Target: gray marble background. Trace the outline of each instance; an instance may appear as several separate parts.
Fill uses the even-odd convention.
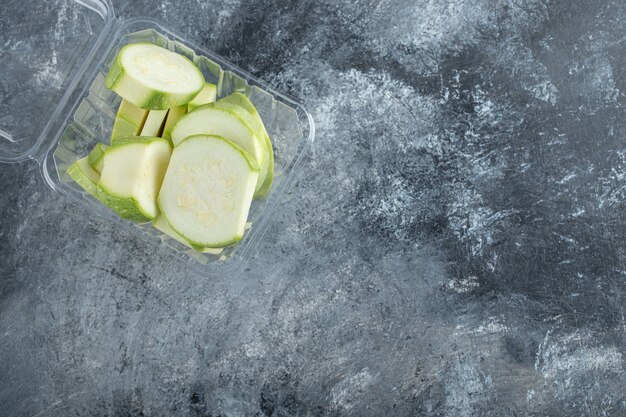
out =
[[[299,178],[243,276],[207,279],[185,269],[183,263],[47,189],[33,162],[0,166],[0,416],[6,416],[529,416],[626,416],[626,271],[625,267],[626,119],[626,3],[620,0],[337,0],[315,1],[257,0],[153,1],[113,2],[119,17],[154,16],[278,88],[301,98],[313,115],[318,134]],[[64,20],[65,8],[39,18]],[[3,25],[29,23],[5,14]],[[49,57],[37,57],[45,69]]]

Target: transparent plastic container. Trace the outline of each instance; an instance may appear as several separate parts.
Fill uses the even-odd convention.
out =
[[[229,62],[175,33],[153,19],[143,18],[120,20],[115,17],[110,0],[64,0],[53,2],[23,2],[20,10],[2,11],[6,6],[0,6],[0,13],[20,13],[24,21],[41,25],[35,30],[27,25],[13,27],[0,35],[0,43],[5,49],[0,57],[4,80],[0,90],[0,162],[21,162],[31,159],[38,163],[46,183],[51,189],[89,208],[108,222],[114,222],[127,229],[130,224],[135,235],[174,254],[205,275],[239,272],[260,242],[276,209],[293,179],[304,154],[314,138],[314,125],[310,115],[300,102],[277,91]],[[117,52],[123,45],[138,41],[154,43],[187,56],[199,66],[207,81],[217,85],[218,98],[239,90],[247,95],[257,108],[273,141],[275,161],[275,179],[270,193],[265,200],[254,201],[248,219],[250,225],[241,242],[217,255],[201,254],[170,238],[148,224],[136,224],[120,218],[110,209],[87,193],[70,179],[65,171],[73,162],[86,155],[97,142],[108,142],[120,98],[104,86],[104,78]],[[53,14],[53,19],[35,18],[46,14]],[[47,64],[36,63],[47,60]]]

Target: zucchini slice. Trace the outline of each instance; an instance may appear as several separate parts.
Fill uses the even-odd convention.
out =
[[[269,153],[266,143],[255,130],[256,123],[250,114],[240,107],[232,104],[215,102],[201,106],[192,112],[188,113],[179,120],[172,131],[172,141],[175,147],[187,137],[198,134],[214,135],[221,136],[233,142],[251,154],[261,168],[256,191],[258,191],[265,180],[269,165]]]
[[[162,133],[165,122],[168,112],[168,110],[150,110],[147,117],[144,125],[139,136],[156,137],[160,137]]]
[[[88,161],[91,167],[99,174],[101,174],[103,166],[105,149],[106,150],[108,146],[98,142],[89,154],[88,157]]]
[[[217,101],[216,100],[216,85],[209,83],[205,83],[205,85],[200,93],[192,100],[187,104],[187,111],[190,112],[196,108],[202,105]]]
[[[93,196],[99,199],[97,185],[100,179],[100,174],[95,170],[92,167],[89,163],[88,157],[84,157],[71,164],[67,171],[68,175],[79,185],[86,191]]]
[[[223,248],[238,242],[243,236],[252,199],[258,178],[259,168],[254,158],[238,145],[220,136],[208,135],[195,135],[187,138],[174,149],[158,198],[158,205],[167,223],[193,247]]]
[[[247,96],[239,92],[235,92],[219,100],[219,102],[227,102],[241,107],[247,111],[257,122],[257,129],[262,132],[262,135],[266,143],[268,150],[268,163],[267,174],[264,181],[255,195],[255,198],[261,198],[266,197],[270,190],[273,181],[274,173],[274,160],[273,147],[271,141],[264,124],[256,108]]]
[[[122,217],[137,222],[144,222],[154,219],[158,214],[156,199],[166,171],[171,153],[171,144],[166,140],[161,138],[131,137],[125,139],[121,139],[106,150],[104,158],[104,167],[98,185],[98,195],[103,202]]]
[[[127,137],[139,135],[142,129],[148,114],[148,111],[140,108],[125,100],[122,100],[119,107],[114,123],[110,143],[113,144],[116,140]]]
[[[184,56],[161,47],[150,43],[132,43],[121,48],[108,73],[105,80],[107,88],[111,89],[123,98],[138,107],[151,110],[163,110],[188,103],[201,91],[205,83],[202,73],[194,63]]]
[[[163,130],[162,137],[165,139],[171,140],[171,132],[175,125],[178,121],[187,111],[187,105],[182,105],[169,109],[166,120]]]

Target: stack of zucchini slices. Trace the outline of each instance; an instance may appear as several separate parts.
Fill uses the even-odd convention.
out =
[[[236,92],[216,101],[216,86],[206,82],[199,68],[186,57],[156,45],[147,43],[132,43],[121,48],[106,77],[106,85],[122,98],[115,120],[109,144],[98,143],[88,155],[72,164],[67,171],[71,178],[84,189],[116,212],[120,217],[142,223],[149,222],[164,233],[198,251],[217,254],[225,247],[236,244],[243,236],[252,200],[266,197],[272,185],[274,170],[272,143],[259,114],[252,102],[242,93]]]

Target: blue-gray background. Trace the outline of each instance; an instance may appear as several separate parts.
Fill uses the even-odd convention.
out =
[[[118,16],[152,15],[282,90],[301,98],[314,117],[318,133],[301,175],[243,276],[207,279],[187,270],[181,262],[47,189],[33,162],[0,167],[0,416],[319,416],[626,416],[626,273],[625,264],[626,122],[626,5],[623,1],[577,0],[315,0],[198,0],[114,2]],[[54,77],[54,64],[39,56],[42,77]],[[67,21],[63,7],[37,18]],[[14,15],[10,24],[24,24]]]

